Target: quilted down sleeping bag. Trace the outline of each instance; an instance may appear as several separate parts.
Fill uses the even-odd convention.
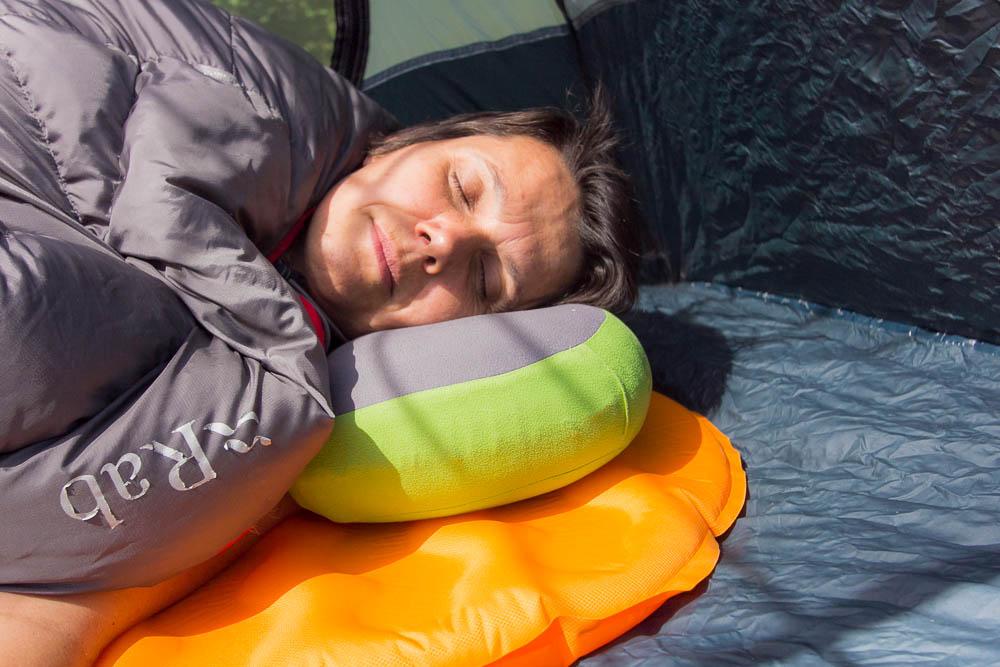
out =
[[[0,5],[0,386],[0,516],[10,518],[0,539],[0,590],[56,593],[151,584],[215,554],[273,506],[326,439],[333,424],[324,347],[300,296],[267,259],[288,244],[297,222],[336,182],[360,164],[371,136],[394,122],[379,107],[305,53],[203,2],[153,3],[106,0],[1,0]]]

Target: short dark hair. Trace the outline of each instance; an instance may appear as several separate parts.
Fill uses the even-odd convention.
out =
[[[570,289],[545,304],[582,303],[599,307],[620,314],[631,308],[636,298],[640,243],[636,209],[630,181],[618,163],[616,155],[618,143],[606,94],[598,86],[590,100],[586,120],[581,121],[567,111],[552,106],[509,112],[483,112],[469,113],[407,127],[377,140],[369,150],[373,156],[383,155],[414,144],[479,135],[531,137],[553,146],[561,155],[580,191],[578,206],[578,231],[583,247],[583,269]]]

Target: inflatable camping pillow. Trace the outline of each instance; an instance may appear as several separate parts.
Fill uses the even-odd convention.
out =
[[[560,488],[592,472],[622,451],[642,427],[651,394],[650,368],[640,343],[626,326],[610,313],[590,306],[566,305],[544,309],[473,317],[433,325],[373,333],[337,349],[328,357],[336,422],[330,439],[296,482],[291,493],[302,506],[338,522],[384,522],[444,516],[509,503]]]

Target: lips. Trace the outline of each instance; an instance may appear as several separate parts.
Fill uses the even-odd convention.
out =
[[[389,291],[390,295],[393,293],[398,280],[394,274],[392,268],[395,264],[395,258],[393,253],[393,249],[387,238],[377,225],[373,221],[372,228],[372,238],[375,254],[379,267],[383,283],[384,283]]]

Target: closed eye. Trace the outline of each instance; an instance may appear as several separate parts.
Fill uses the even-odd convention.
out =
[[[451,181],[454,188],[463,202],[467,209],[472,207],[472,203],[461,183],[456,173],[451,173]]]

